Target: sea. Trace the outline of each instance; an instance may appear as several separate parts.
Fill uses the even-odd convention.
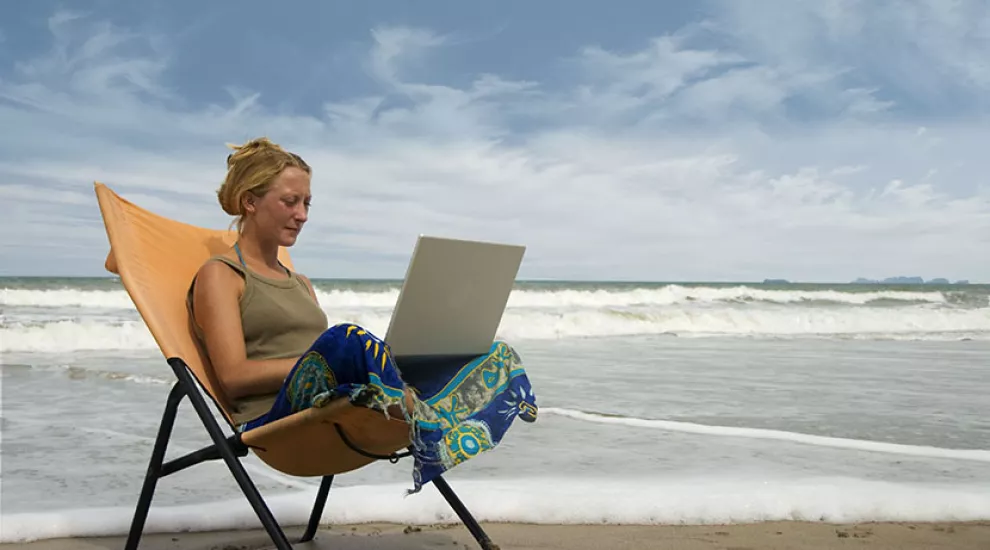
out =
[[[990,508],[990,285],[958,285],[570,282],[517,282],[497,335],[519,351],[537,395],[540,416],[534,424],[515,423],[499,447],[450,471],[446,478],[479,520],[533,523],[702,524],[787,520],[838,522],[987,520]],[[78,279],[0,278],[0,384],[0,542],[127,533],[173,377],[118,279]],[[394,464],[383,461],[335,478],[323,524],[382,522],[438,524],[458,519],[432,486],[412,495],[409,459]],[[160,480],[145,532],[256,528],[261,526],[222,461],[204,463]],[[319,299],[332,322],[353,322],[383,336],[399,291],[397,281],[317,280]],[[283,525],[305,524],[320,479],[283,476],[249,455],[245,460],[250,475]],[[187,402],[180,408],[168,458],[208,445],[210,440]]]

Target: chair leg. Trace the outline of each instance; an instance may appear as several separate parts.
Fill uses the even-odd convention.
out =
[[[442,476],[438,476],[432,481],[477,541],[483,550],[499,550],[499,546],[492,541],[470,512],[457,496],[453,490]]]
[[[125,550],[136,550],[140,541],[158,479],[161,477],[162,467],[167,446],[173,428],[178,406],[185,395],[185,391],[182,385],[177,382],[172,388],[167,398],[166,404],[144,481],[125,546]]]
[[[306,530],[298,542],[306,542],[311,541],[314,537],[319,525],[319,521],[322,516],[328,496],[334,478],[333,474],[323,477]]]
[[[254,510],[262,524],[278,550],[292,550],[292,547],[280,526],[255,485],[238,459],[208,407],[203,397],[196,388],[195,382],[184,361],[173,358],[169,362],[178,378],[189,388],[188,397],[223,459],[238,485]]]

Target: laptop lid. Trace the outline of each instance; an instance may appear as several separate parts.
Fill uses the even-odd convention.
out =
[[[397,302],[392,314],[385,340],[391,349],[393,357],[475,356],[487,353],[493,343],[525,251],[525,246],[454,239],[420,235],[417,240]]]

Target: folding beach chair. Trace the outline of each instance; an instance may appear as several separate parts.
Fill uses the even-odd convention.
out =
[[[323,477],[307,527],[299,542],[311,541],[316,532],[334,476],[357,469],[377,460],[397,461],[410,454],[409,424],[352,404],[343,396],[324,407],[309,409],[243,433],[237,433],[230,412],[231,406],[216,378],[207,355],[196,340],[186,305],[186,294],[195,273],[208,258],[233,245],[235,232],[205,229],[159,216],[126,200],[98,181],[94,186],[111,248],[104,268],[118,275],[177,379],[168,397],[125,548],[137,550],[158,479],[208,460],[222,459],[278,549],[287,550],[293,548],[240,461],[250,450],[271,468],[293,476]],[[181,399],[188,398],[214,444],[170,461],[163,460]],[[432,481],[484,550],[497,548],[443,478]],[[225,436],[200,390],[207,394],[229,425],[234,435]],[[280,250],[280,260],[291,270],[292,266],[287,250]]]

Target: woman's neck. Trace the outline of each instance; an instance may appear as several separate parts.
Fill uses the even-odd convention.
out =
[[[257,236],[247,228],[239,235],[237,242],[240,250],[246,261],[250,258],[274,271],[283,271],[278,259],[279,248],[277,243],[273,242],[269,243],[257,238]]]

